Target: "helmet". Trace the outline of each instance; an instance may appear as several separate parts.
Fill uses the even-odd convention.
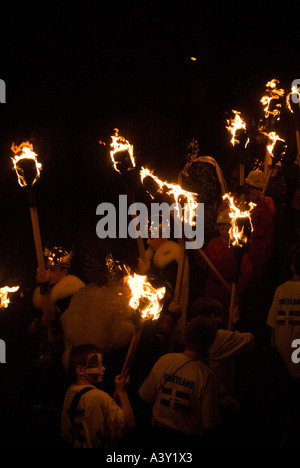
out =
[[[110,279],[115,280],[119,280],[131,274],[131,270],[128,264],[122,261],[115,260],[110,252],[105,258],[105,262],[108,272]]]
[[[221,211],[218,216],[217,219],[216,224],[231,224],[231,219],[229,215],[230,211],[229,209],[224,209],[226,210]]]
[[[263,172],[259,170],[255,170],[250,172],[245,180],[246,183],[250,186],[258,188],[262,188],[261,189],[265,187],[266,180],[265,176]]]
[[[69,252],[65,249],[64,248],[59,246],[55,246],[50,250],[46,249],[45,251],[46,261],[48,267],[55,266],[59,266],[65,268],[70,268],[71,262],[71,260],[73,256],[73,251]]]

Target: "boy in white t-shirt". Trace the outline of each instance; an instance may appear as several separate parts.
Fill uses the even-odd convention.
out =
[[[96,346],[92,345],[82,345],[73,349],[70,354],[69,363],[69,369],[75,382],[69,388],[66,393],[63,406],[61,422],[62,436],[69,444],[72,448],[106,448],[111,447],[113,443],[122,437],[126,428],[133,428],[135,424],[133,412],[127,394],[127,379],[121,378],[118,375],[115,380],[116,390],[121,406],[108,394],[96,387],[96,384],[102,381],[105,368],[103,364],[101,354]]]

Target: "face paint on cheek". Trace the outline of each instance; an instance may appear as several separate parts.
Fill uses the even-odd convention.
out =
[[[104,367],[102,361],[102,356],[98,353],[92,355],[89,359],[87,363],[86,369],[86,373],[91,377],[98,379],[98,378],[102,378],[104,371]]]

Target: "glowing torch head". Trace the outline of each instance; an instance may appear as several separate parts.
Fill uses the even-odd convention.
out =
[[[114,166],[114,169],[121,174],[124,174],[135,167],[135,160],[133,152],[133,146],[123,137],[119,135],[119,129],[114,129],[116,134],[111,137],[112,139],[110,155]]]
[[[280,81],[273,79],[266,84],[266,95],[263,96],[260,101],[263,104],[264,108],[265,117],[267,118],[271,116],[277,120],[279,120],[282,106],[281,99],[284,95],[285,90],[277,87]]]
[[[142,167],[140,171],[140,175],[142,183],[146,185],[146,189],[153,199],[157,194],[163,194],[169,197],[174,200],[176,208],[179,221],[182,221],[182,211],[180,203],[184,203],[184,211],[183,209],[184,222],[189,224],[194,227],[196,223],[195,219],[197,204],[197,193],[189,192],[183,189],[180,185],[162,181],[157,177],[148,169]]]
[[[33,150],[32,146],[29,142],[25,142],[18,146],[13,144],[11,148],[15,155],[12,159],[13,163],[18,179],[19,184],[23,187],[28,186],[33,186],[40,177],[40,171],[42,167],[41,163],[39,163],[37,159],[37,154]]]
[[[8,295],[10,293],[16,292],[19,288],[19,286],[14,287],[10,287],[7,286],[0,288],[0,308],[7,308],[10,302]]]
[[[286,104],[288,108],[291,113],[300,112],[300,88],[297,86],[292,86],[291,88],[291,92],[287,95],[286,100]]]
[[[247,131],[245,123],[241,117],[241,113],[235,110],[232,111],[235,116],[234,118],[228,119],[227,118],[227,122],[228,126],[226,127],[229,132],[232,134],[231,143],[234,147],[240,146],[244,148],[248,145],[249,139],[247,135]]]
[[[287,146],[284,139],[280,138],[276,133],[277,132],[271,132],[267,133],[264,133],[268,138],[267,150],[271,158],[272,162],[273,166],[274,165],[283,158]]]
[[[166,292],[166,288],[164,287],[156,289],[147,281],[147,277],[145,276],[135,274],[133,275],[128,275],[124,282],[129,286],[131,292],[131,296],[129,304],[132,308],[139,311],[141,319],[150,319],[154,320],[158,319],[163,306],[161,302],[164,297]]]
[[[229,230],[230,246],[231,248],[236,249],[243,251],[249,250],[250,246],[250,239],[251,233],[253,229],[250,212],[256,205],[250,201],[248,211],[241,211],[234,203],[233,198],[229,194],[225,194],[222,198],[228,200],[230,209],[229,214],[230,219],[231,217],[231,229]]]

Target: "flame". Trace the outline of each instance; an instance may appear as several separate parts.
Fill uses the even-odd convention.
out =
[[[286,102],[287,106],[291,113],[295,113],[294,112],[292,108],[290,103],[290,99],[291,95],[295,94],[298,95],[298,102],[300,102],[299,100],[300,98],[300,88],[299,88],[296,86],[292,86],[291,91],[287,96],[286,98]]]
[[[112,150],[110,152],[111,159],[113,163],[114,167],[117,172],[120,172],[118,168],[117,167],[117,161],[115,161],[115,154],[119,152],[126,151],[128,151],[132,165],[134,168],[135,166],[135,160],[133,152],[133,145],[132,145],[123,137],[119,135],[119,131],[116,127],[115,131],[115,135],[111,136],[112,140],[111,146]]]
[[[267,144],[267,149],[272,158],[273,157],[273,153],[274,147],[276,143],[277,140],[285,142],[283,141],[286,141],[282,139],[275,133],[277,132],[270,132],[268,135],[268,136],[271,141],[271,142],[268,146]]]
[[[24,175],[24,171],[18,166],[19,161],[24,160],[33,160],[35,163],[36,175],[32,183],[32,185],[39,179],[40,175],[40,171],[42,167],[41,163],[39,163],[37,159],[37,154],[33,150],[32,144],[28,142],[24,142],[17,146],[12,144],[11,150],[15,153],[16,157],[10,159],[12,159],[16,173],[17,173],[18,179],[19,184],[23,187],[28,185]],[[22,153],[18,155],[17,153]]]
[[[147,281],[147,276],[144,276],[135,274],[133,275],[128,275],[125,279],[125,283],[127,283],[130,289],[132,295],[129,304],[132,308],[136,310],[140,308],[141,319],[151,318],[154,320],[158,319],[162,308],[163,307],[160,303],[164,296],[166,292],[166,288],[164,287],[156,289]],[[143,304],[144,301],[147,304]]]
[[[246,125],[242,118],[241,117],[241,112],[234,110],[232,111],[235,115],[234,119],[231,119],[227,120],[227,122],[229,126],[226,127],[232,135],[232,137],[231,142],[233,146],[239,142],[240,141],[235,138],[236,132],[237,130],[242,129],[246,130]],[[248,137],[246,142],[245,147],[247,147],[249,141]]]
[[[0,288],[0,308],[7,308],[10,301],[8,297],[8,293],[16,292],[19,288],[19,286],[14,287],[10,287],[7,286]]]
[[[238,219],[248,219],[251,229],[251,233],[253,230],[253,224],[252,226],[250,211],[257,205],[251,201],[249,204],[249,210],[244,211],[240,211],[240,209],[234,205],[233,197],[227,193],[223,195],[223,200],[227,199],[229,202],[230,211],[229,215],[231,219],[231,227],[229,233],[231,244],[233,246],[243,247],[250,241],[247,235],[244,230],[244,226],[240,229],[237,222]]]
[[[276,142],[277,141],[281,141],[285,142],[285,140],[279,137],[276,133],[277,132],[272,132],[268,133],[262,132],[262,134],[267,135],[271,142],[267,145],[267,149],[270,156],[273,158],[273,152]]]
[[[192,227],[196,224],[195,220],[197,204],[196,193],[189,192],[182,189],[180,185],[166,182],[167,181],[162,181],[153,174],[153,172],[146,168],[142,167],[140,171],[141,179],[142,183],[145,177],[152,177],[155,182],[159,185],[162,194],[165,190],[168,195],[175,197],[174,198],[178,214],[180,212],[179,207],[179,199],[183,196],[186,200],[186,204],[184,212],[184,222],[189,223]],[[152,194],[149,195],[153,198],[155,197]]]
[[[281,103],[279,101],[276,107],[275,105],[273,110],[270,110],[270,104],[273,99],[279,100],[279,98],[283,96],[285,91],[283,90],[285,89],[277,89],[277,85],[279,81],[275,79],[273,79],[266,84],[267,95],[263,96],[260,101],[264,106],[265,117],[268,118],[270,114],[271,115],[279,120],[280,116],[281,107]]]

